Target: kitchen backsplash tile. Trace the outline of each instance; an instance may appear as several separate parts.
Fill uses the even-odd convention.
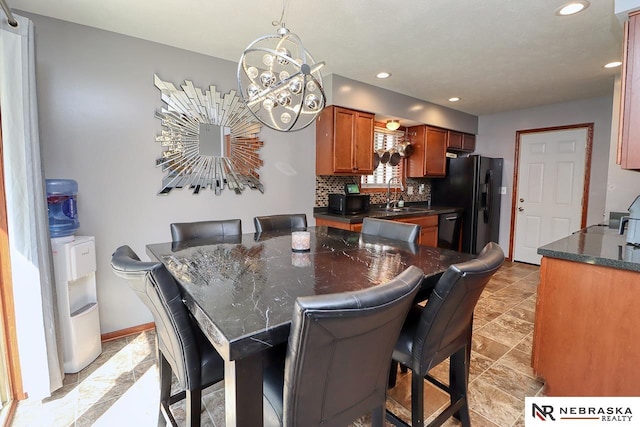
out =
[[[344,193],[344,188],[345,184],[356,182],[360,182],[360,176],[316,176],[316,188],[315,207],[326,207],[328,204],[328,194],[333,193]],[[418,202],[427,200],[431,189],[429,179],[417,179],[407,178],[404,192],[402,192],[403,199],[408,202]],[[386,191],[371,193],[371,204],[381,204],[386,203]],[[419,188],[420,184],[425,184],[425,193],[419,194]],[[410,196],[406,193],[409,186],[413,186],[413,194]]]

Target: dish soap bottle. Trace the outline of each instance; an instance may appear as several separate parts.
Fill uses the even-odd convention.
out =
[[[398,200],[397,205],[399,208],[403,208],[404,206],[404,200],[402,195],[401,194]]]

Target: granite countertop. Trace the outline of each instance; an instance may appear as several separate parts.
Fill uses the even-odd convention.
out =
[[[538,248],[538,254],[548,257],[609,267],[626,270],[640,271],[640,248],[626,244],[626,236],[618,234],[617,230],[599,225],[595,225],[579,231],[567,237]]]
[[[361,223],[365,217],[388,219],[429,216],[457,212],[462,212],[463,208],[440,206],[433,206],[428,208],[426,204],[418,203],[408,203],[400,210],[386,210],[384,206],[371,206],[369,212],[352,215],[343,215],[329,212],[327,207],[318,207],[314,208],[314,217],[332,221],[354,224]]]

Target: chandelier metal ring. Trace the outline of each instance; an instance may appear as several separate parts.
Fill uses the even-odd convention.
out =
[[[309,52],[305,50],[299,37],[281,25],[277,34],[264,36],[257,39],[246,48],[239,61],[237,75],[240,95],[253,115],[266,126],[272,129],[285,132],[301,130],[312,123],[325,105],[326,99],[322,83],[322,77],[319,71],[325,62],[316,63]]]

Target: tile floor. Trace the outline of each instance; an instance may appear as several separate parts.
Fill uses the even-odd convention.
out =
[[[469,388],[472,426],[477,427],[492,427],[523,426],[524,397],[542,393],[543,383],[533,375],[530,363],[536,290],[539,279],[538,266],[506,262],[488,284],[476,308],[474,324],[473,348]],[[103,351],[96,361],[77,374],[67,374],[62,388],[43,401],[24,401],[19,403],[12,425],[16,427],[51,426],[131,426],[144,427],[157,425],[159,391],[154,346],[154,333],[151,331],[103,343]],[[202,426],[224,427],[224,394],[221,386],[214,386],[204,395]],[[397,386],[389,391],[387,407],[406,420],[410,417],[410,376],[399,373]],[[425,381],[425,410],[427,418],[448,403],[446,394]],[[448,379],[444,363],[431,372],[443,381]],[[176,404],[173,413],[179,421],[183,412],[180,404]],[[352,427],[368,425],[366,419],[355,422]],[[460,424],[451,418],[445,425],[452,426]]]

